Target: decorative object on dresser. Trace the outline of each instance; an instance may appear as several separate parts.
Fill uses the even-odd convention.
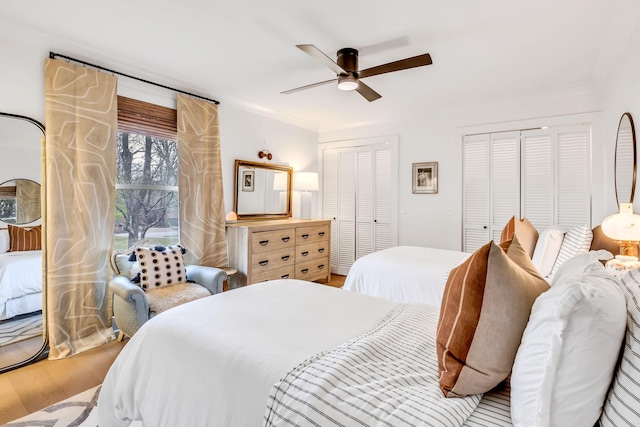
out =
[[[314,172],[296,172],[294,182],[294,190],[301,191],[300,204],[300,219],[312,219],[312,196],[310,191],[319,191],[318,173]]]
[[[307,220],[291,219],[289,220],[273,220],[242,222],[227,224],[227,240],[230,266],[239,272],[230,278],[230,289],[268,280],[293,278],[311,281],[321,280],[328,284],[330,277],[330,220]]]

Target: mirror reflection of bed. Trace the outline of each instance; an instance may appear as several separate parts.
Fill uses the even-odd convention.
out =
[[[40,223],[41,225],[40,144],[44,129],[41,124],[28,118],[0,113],[0,218],[0,372],[12,368],[36,357],[44,350],[42,311],[43,295],[43,279]],[[8,232],[13,226],[16,233]],[[33,240],[28,245],[26,240]]]

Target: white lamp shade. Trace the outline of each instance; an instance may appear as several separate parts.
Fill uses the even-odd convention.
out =
[[[315,172],[296,172],[294,179],[294,190],[299,191],[318,191],[319,187],[318,174]]]
[[[623,241],[640,241],[640,215],[629,213],[619,213],[608,216],[602,223],[601,230],[606,236],[614,240]]]
[[[278,191],[286,191],[288,187],[287,182],[288,174],[284,172],[277,172],[274,174],[273,189],[273,190]]]

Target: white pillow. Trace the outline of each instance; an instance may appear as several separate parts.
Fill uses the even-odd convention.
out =
[[[565,231],[554,227],[545,229],[541,232],[537,241],[532,259],[534,265],[542,277],[546,277],[550,275],[561,248],[562,243],[564,239]]]
[[[0,253],[4,253],[8,251],[10,246],[8,229],[0,229]]]
[[[539,296],[533,306],[531,315],[516,356],[511,377],[511,413],[514,426],[519,427],[593,426],[600,416],[606,395],[613,376],[626,325],[625,299],[617,279],[608,273],[592,252],[577,257],[585,257],[587,266],[582,272],[563,275],[564,279]]]
[[[568,230],[564,237],[560,250],[553,267],[551,275],[555,274],[560,266],[569,259],[579,254],[589,251],[593,236],[592,230],[585,226],[574,227]]]

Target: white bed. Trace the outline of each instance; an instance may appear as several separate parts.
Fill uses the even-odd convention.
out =
[[[343,288],[347,290],[367,295],[374,296],[402,303],[412,303],[417,302],[440,306],[443,292],[449,272],[468,258],[470,253],[431,248],[408,246],[399,246],[372,253],[358,259],[352,266],[345,280]]]
[[[433,425],[510,426],[508,392],[486,394],[477,407],[479,396],[457,399],[444,399],[437,383],[437,363],[434,349],[438,309],[427,305],[405,305],[303,281],[288,280],[262,283],[195,301],[160,314],[143,326],[121,352],[105,378],[98,403],[99,425],[104,427],[134,424],[161,426],[185,425],[250,426],[278,424],[278,416],[299,412],[298,418],[307,421],[319,413],[309,408],[309,399],[302,399],[303,408],[292,408],[289,401],[282,404],[284,378],[303,378],[301,369],[349,354],[357,346],[382,345],[407,341],[378,339],[379,334],[396,333],[397,321],[403,316],[423,316],[428,327],[421,321],[418,328],[425,332],[408,331],[406,336],[424,335],[417,348],[426,361],[416,364],[432,376],[435,371],[436,380],[427,394],[438,401],[432,406],[417,406],[421,414],[452,410],[453,414],[423,415],[433,420]],[[376,370],[366,370],[367,363],[356,363],[349,366],[373,375],[388,367],[375,364]],[[322,400],[334,398],[338,394],[332,391],[319,395],[315,389],[312,394]],[[358,404],[351,408],[356,412],[365,410]],[[372,409],[386,407],[378,401]],[[402,362],[392,357],[390,365]],[[299,384],[290,383],[294,393]],[[354,416],[371,416],[368,411]],[[419,377],[409,370],[408,377]],[[377,392],[377,378],[372,389]],[[384,399],[399,399],[396,395]],[[371,351],[372,356],[382,351]],[[381,375],[386,381],[391,376]],[[404,346],[399,351],[406,354]]]
[[[42,309],[42,251],[7,252],[0,254],[0,320],[9,319],[18,315],[34,312]]]

